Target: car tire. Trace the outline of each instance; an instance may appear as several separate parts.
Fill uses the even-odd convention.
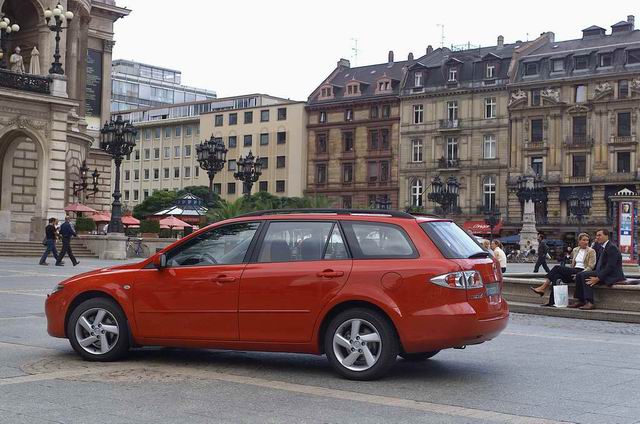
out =
[[[324,348],[329,362],[336,372],[342,376],[352,380],[374,380],[383,377],[395,362],[399,351],[399,344],[396,331],[389,319],[381,313],[370,309],[362,308],[354,308],[342,312],[335,316],[330,322],[324,337]]]
[[[73,349],[85,360],[106,362],[115,361],[125,356],[129,349],[129,331],[126,316],[118,304],[110,299],[98,297],[89,299],[76,306],[70,315],[67,325],[67,336]]]
[[[402,357],[405,361],[414,362],[421,362],[431,358],[441,351],[440,350],[436,350],[434,351],[418,353],[400,353],[399,357]]]

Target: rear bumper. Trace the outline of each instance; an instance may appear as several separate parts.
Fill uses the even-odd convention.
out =
[[[494,338],[505,329],[508,323],[509,311],[506,301],[503,298],[490,315],[485,314],[479,315],[469,303],[465,302],[440,307],[433,309],[418,311],[411,316],[404,328],[399,329],[403,350],[408,353],[423,352],[482,343]]]
[[[60,293],[55,293],[48,296],[45,302],[45,313],[47,320],[47,331],[50,336],[62,338],[66,337],[64,326],[66,307],[63,297]]]

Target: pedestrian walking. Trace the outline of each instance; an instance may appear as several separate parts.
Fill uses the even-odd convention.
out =
[[[71,237],[77,237],[77,234],[74,229],[70,222],[70,217],[66,215],[65,221],[60,227],[59,231],[62,241],[62,249],[58,257],[56,262],[56,266],[63,266],[62,261],[66,253],[71,260],[74,267],[79,263],[73,254],[71,246]]]
[[[503,274],[507,271],[507,258],[505,253],[502,248],[503,247],[502,243],[498,240],[491,240],[491,248],[494,253],[495,258],[498,260]]]
[[[533,271],[534,273],[538,273],[539,268],[542,266],[544,270],[548,273],[550,272],[550,268],[548,266],[546,262],[549,249],[546,243],[544,234],[539,232],[538,237],[538,248],[537,255],[538,253],[538,258]]]
[[[56,247],[57,232],[55,224],[56,224],[56,218],[49,218],[48,224],[45,228],[45,238],[43,241],[43,243],[46,247],[44,252],[40,260],[39,265],[48,265],[46,260],[51,252],[53,255],[55,260],[58,261],[58,253]]]

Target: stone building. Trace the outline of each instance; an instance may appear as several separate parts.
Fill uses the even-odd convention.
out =
[[[16,47],[20,47],[25,73],[13,72],[8,69],[0,69],[0,220],[0,239],[17,240],[42,240],[44,223],[48,217],[64,217],[64,205],[72,201],[83,200],[90,206],[100,209],[108,207],[110,200],[110,158],[97,149],[99,124],[109,118],[111,53],[113,45],[113,22],[129,14],[129,10],[116,6],[114,0],[61,0],[61,6],[75,15],[61,36],[60,51],[65,77],[47,75],[52,61],[55,47],[55,34],[47,28],[44,16],[46,8],[53,9],[59,2],[52,0],[0,0],[1,15],[19,26],[19,30],[3,35],[3,60],[8,61]],[[84,160],[92,171],[97,168],[100,173],[99,192],[94,196],[86,197],[86,192],[74,197],[73,184],[80,183],[79,168]]]
[[[430,212],[442,213],[440,206],[427,200],[433,177],[439,176],[445,183],[449,177],[455,177],[460,184],[458,202],[451,216],[462,223],[471,225],[474,219],[483,221],[485,209],[497,209],[505,211],[507,206],[506,185],[508,167],[509,125],[508,108],[508,73],[514,51],[523,48],[524,42],[505,44],[501,35],[496,46],[479,48],[468,45],[461,48],[441,48],[434,50],[429,46],[425,55],[409,65],[401,89],[400,153],[399,169],[400,206]]]
[[[307,115],[308,147],[307,194],[312,195],[324,195],[333,200],[335,206],[348,208],[377,207],[398,208],[398,158],[400,111],[399,91],[401,83],[409,61],[394,61],[393,52],[389,52],[388,61],[384,63],[352,68],[348,60],[341,59],[334,70],[308,98]]]
[[[514,67],[510,89],[509,112],[510,116],[509,201],[505,229],[519,231],[522,214],[522,205],[515,194],[517,178],[530,167],[545,181],[547,201],[536,205],[538,230],[553,232],[557,238],[565,236],[568,242],[578,229],[594,231],[598,227],[611,227],[611,212],[607,198],[622,188],[638,189],[640,162],[638,155],[638,142],[640,106],[640,31],[634,29],[634,18],[630,15],[626,20],[613,24],[609,33],[603,28],[592,26],[583,30],[581,38],[565,41],[555,41],[551,33],[539,44],[520,57]],[[573,193],[593,199],[587,222],[581,226],[569,207],[567,200]]]
[[[213,189],[224,199],[232,201],[243,195],[242,184],[233,177],[239,155],[245,156],[251,151],[254,156],[260,156],[263,165],[262,176],[254,185],[252,192],[266,191],[278,196],[302,196],[306,171],[306,115],[304,103],[261,94],[247,95],[174,105],[166,107],[143,109],[124,113],[122,118],[131,120],[138,130],[137,144],[130,157],[122,162],[122,184],[123,202],[130,208],[138,204],[157,190],[177,190],[193,185],[209,186],[208,175],[198,164],[195,146],[210,137],[222,138],[228,150],[226,167],[215,176]]]

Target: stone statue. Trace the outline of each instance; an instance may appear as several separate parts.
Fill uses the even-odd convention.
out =
[[[30,68],[29,73],[35,75],[40,75],[40,74],[39,52],[36,46],[34,46],[31,52],[30,66],[28,67]]]
[[[512,104],[521,100],[526,99],[527,99],[527,94],[524,90],[519,89],[511,93],[511,95],[510,102],[508,103]]]
[[[597,96],[599,95],[613,90],[613,85],[609,82],[605,81],[600,83],[596,85],[595,90],[595,95]]]
[[[636,78],[636,79],[631,80],[630,84],[630,88],[635,91],[640,91],[640,78]]]
[[[541,90],[541,96],[552,100],[556,102],[560,102],[560,94],[558,89],[548,88]]]
[[[11,67],[10,70],[17,73],[25,73],[25,70],[22,56],[20,54],[21,50],[20,47],[16,47],[13,54],[10,57],[10,63]]]

